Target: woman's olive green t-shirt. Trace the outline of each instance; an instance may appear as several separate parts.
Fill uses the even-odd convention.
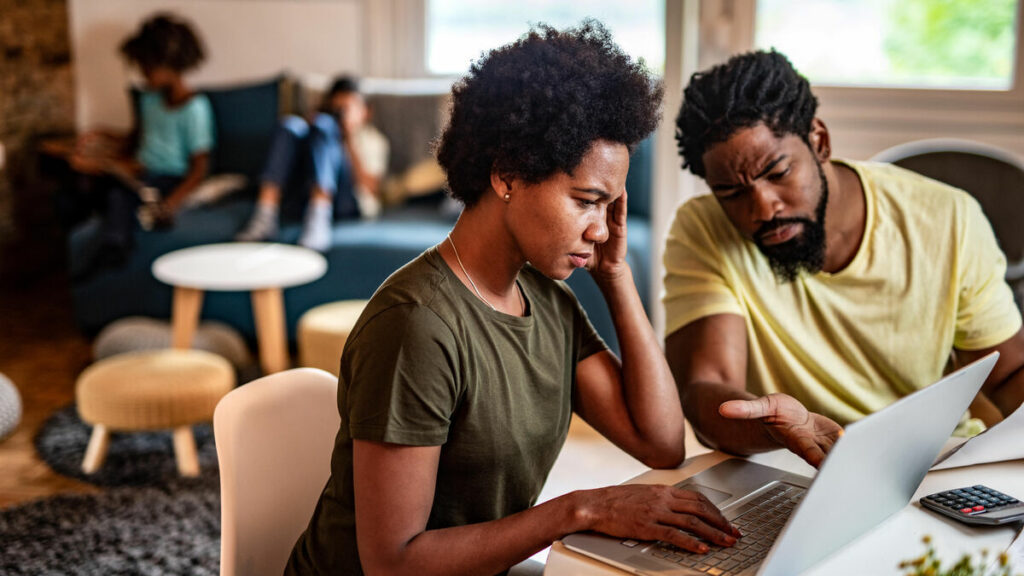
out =
[[[465,287],[433,247],[393,274],[377,291],[352,330],[341,357],[338,402],[342,423],[336,438],[329,479],[307,528],[294,547],[286,574],[362,574],[357,547],[354,509],[352,439],[416,446],[441,446],[441,451],[428,530],[495,520],[533,506],[567,435],[577,363],[607,348],[566,284],[549,279],[527,265],[518,278],[528,313],[521,318],[494,311]]]

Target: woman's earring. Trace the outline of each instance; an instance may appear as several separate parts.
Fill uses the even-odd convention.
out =
[[[510,200],[511,196],[509,192],[506,192],[504,195],[503,199],[507,204]]]

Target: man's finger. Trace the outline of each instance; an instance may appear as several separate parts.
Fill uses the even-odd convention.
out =
[[[825,459],[826,453],[818,443],[812,438],[808,436],[800,436],[793,439],[794,452],[815,468],[819,468]]]
[[[735,419],[758,419],[776,415],[776,409],[773,403],[766,397],[761,397],[751,400],[732,400],[722,403],[719,408],[720,415],[726,418]]]

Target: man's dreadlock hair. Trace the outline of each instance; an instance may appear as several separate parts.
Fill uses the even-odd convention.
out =
[[[123,42],[120,48],[121,54],[130,62],[144,70],[164,66],[179,72],[185,72],[198,66],[206,57],[201,41],[187,22],[169,14],[158,14],[144,22],[138,32]]]
[[[818,103],[806,78],[799,74],[784,55],[773,50],[750,52],[732,57],[724,64],[716,66],[707,71],[695,73],[684,91],[684,100],[676,121],[676,138],[684,169],[689,168],[693,174],[704,178],[706,172],[702,157],[711,146],[727,140],[739,130],[763,123],[777,136],[795,134],[809,144],[809,135]]]

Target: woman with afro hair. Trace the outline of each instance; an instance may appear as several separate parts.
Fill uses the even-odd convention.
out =
[[[352,331],[341,358],[338,401],[342,422],[332,458],[332,474],[307,527],[292,551],[286,574],[404,574],[431,575],[521,573],[532,569],[523,561],[568,533],[590,530],[624,538],[667,541],[691,551],[706,551],[707,543],[730,546],[739,534],[701,494],[666,486],[631,485],[576,492],[533,506],[566,437],[573,411],[629,454],[652,467],[675,467],[684,459],[684,426],[677,389],[640,302],[626,257],[626,177],[631,149],[656,128],[662,91],[643,66],[622,53],[601,23],[587,21],[564,32],[540,25],[515,42],[485,54],[455,86],[449,122],[437,147],[437,158],[447,173],[450,193],[466,207],[448,237],[393,274],[376,292]],[[601,287],[612,314],[623,354],[621,362],[598,336],[564,279],[584,267]]]

